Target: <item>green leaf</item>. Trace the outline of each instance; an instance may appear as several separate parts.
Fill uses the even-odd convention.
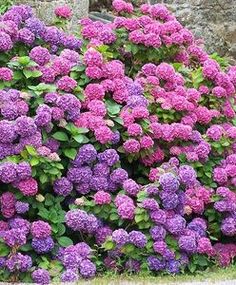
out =
[[[63,151],[66,157],[70,158],[70,159],[74,160],[77,154],[77,150],[73,148],[69,149],[66,149]]]
[[[48,170],[44,170],[45,173],[48,173],[52,175],[56,175],[60,174],[60,170],[59,170],[56,168],[52,168]]]
[[[80,135],[73,136],[73,139],[79,143],[82,143],[80,144],[84,143],[88,143],[89,141],[89,139],[84,135],[80,134]]]
[[[33,166],[34,166],[38,165],[40,161],[37,157],[33,157],[30,161],[30,165]]]
[[[35,78],[40,77],[42,74],[42,72],[37,70],[33,70],[25,69],[24,68],[23,73],[27,79],[32,77]]]
[[[90,132],[89,131],[89,129],[85,128],[77,128],[77,133],[81,134],[86,133]]]
[[[118,220],[119,216],[117,214],[113,213],[110,215],[110,220],[113,221]]]
[[[195,262],[194,263],[203,267],[208,265],[208,261],[206,256],[202,255],[197,255],[195,259]]]
[[[72,245],[73,245],[73,241],[69,238],[64,236],[60,237],[58,239],[59,246],[60,244],[62,247],[66,247]]]
[[[40,94],[43,92],[55,92],[57,88],[56,87],[55,85],[45,84],[46,83],[41,83],[36,86],[28,86],[28,88],[35,91],[39,91],[39,95]]]
[[[212,177],[212,173],[208,172],[206,172],[205,175],[210,178]]]
[[[45,184],[48,180],[48,178],[46,174],[41,174],[39,178],[40,182],[43,184]]]
[[[57,276],[61,274],[59,273],[63,270],[63,266],[60,261],[54,260],[50,262],[50,268],[49,270],[50,276],[56,277]]]
[[[134,251],[135,250],[135,246],[132,244],[128,244],[126,245],[122,248],[122,252],[126,254],[128,254]]]
[[[62,224],[58,224],[57,227],[58,225],[58,230],[57,235],[60,236],[61,236],[65,233],[66,229],[64,225]]]
[[[115,103],[107,103],[107,107],[109,114],[114,115],[120,114],[119,113],[121,108],[121,106]]]
[[[113,241],[109,240],[105,242],[102,247],[106,250],[109,251],[107,250],[111,250],[115,248],[115,243]]]
[[[141,214],[137,214],[139,215],[135,215],[135,222],[137,223],[141,223],[139,222],[143,221],[143,215]]]
[[[19,80],[23,78],[22,72],[19,70],[15,70],[17,71],[14,71],[13,79],[15,80]]]
[[[69,139],[66,133],[58,131],[59,132],[54,133],[52,136],[53,138],[59,141],[69,141]]]
[[[37,152],[33,146],[29,145],[27,145],[26,148],[27,152],[32,156],[37,156]]]
[[[192,274],[193,273],[195,272],[197,268],[196,264],[192,263],[190,263],[188,264],[188,268]]]
[[[20,250],[23,251],[27,252],[28,251],[32,250],[32,246],[31,245],[27,243],[27,244],[24,245],[20,247]]]
[[[30,61],[30,57],[27,56],[23,56],[18,58],[18,62],[22,65],[28,65]]]
[[[50,263],[46,257],[44,256],[41,257],[42,260],[39,264],[38,266],[39,268],[48,269],[50,264]]]
[[[121,118],[117,117],[112,119],[114,120],[113,121],[117,122],[118,124],[123,125],[123,120]]]
[[[0,256],[2,257],[7,256],[10,252],[10,248],[6,245],[2,243],[0,245]]]

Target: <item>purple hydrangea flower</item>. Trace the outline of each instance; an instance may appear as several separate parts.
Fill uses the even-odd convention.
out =
[[[50,237],[42,238],[33,238],[31,243],[32,247],[38,254],[42,254],[50,252],[54,247],[54,243],[53,239],[49,236]]]
[[[42,36],[45,41],[53,45],[57,45],[56,46],[60,45],[62,38],[62,32],[56,27],[46,27],[46,29]]]
[[[0,257],[0,268],[3,269],[1,268],[5,267],[6,259],[5,257]]]
[[[146,237],[142,232],[136,231],[131,231],[129,234],[129,242],[133,244],[137,247],[140,248],[144,248],[147,242],[147,238]]]
[[[75,168],[71,168],[68,170],[67,177],[68,180],[73,183],[89,183],[92,177],[92,170],[87,166],[83,167]]]
[[[154,227],[150,229],[150,233],[152,238],[153,238],[154,241],[159,241],[164,240],[166,235],[166,231],[163,226],[154,226]]]
[[[147,186],[146,190],[149,196],[154,196],[158,194],[159,194],[159,190],[157,186],[153,185],[148,185],[148,188]]]
[[[76,247],[72,245],[73,246],[69,246],[63,250],[61,254],[61,260],[66,269],[73,269],[78,268],[80,263],[82,260],[82,258],[79,253],[76,249]]]
[[[236,234],[236,221],[235,217],[228,217],[224,219],[223,219],[222,223],[221,228],[222,233],[227,236],[235,236]]]
[[[179,244],[180,249],[188,253],[195,253],[197,250],[197,244],[195,236],[191,236],[192,235],[188,236],[181,236],[178,241],[178,246]]]
[[[124,181],[128,179],[128,174],[126,170],[125,172],[125,170],[121,168],[118,168],[116,169],[112,172],[110,176],[110,180],[114,183],[118,184],[122,184]]]
[[[7,184],[12,182],[16,181],[17,177],[16,164],[11,162],[5,162],[1,164],[0,165],[0,181]]]
[[[186,225],[186,221],[183,217],[179,215],[175,215],[173,218],[169,219],[167,219],[166,226],[167,230],[171,233],[175,235],[177,235],[179,234],[185,229]]]
[[[68,269],[64,271],[61,275],[61,282],[74,282],[78,281],[79,277],[77,270]]]
[[[4,120],[0,121],[0,139],[1,143],[10,143],[14,141],[14,140],[17,136],[14,128],[12,123],[8,121]]]
[[[180,272],[180,267],[181,265],[179,261],[177,260],[171,260],[167,262],[166,266],[166,270],[171,274],[176,274]]]
[[[7,269],[11,272],[17,271],[24,272],[28,271],[32,266],[32,260],[30,256],[21,254],[22,253],[17,253],[13,255],[12,255],[7,259],[5,264]]]
[[[108,176],[110,173],[110,167],[105,163],[98,163],[94,166],[93,171],[94,176],[99,176],[108,177]]]
[[[12,229],[5,232],[4,235],[3,239],[6,244],[11,247],[15,247],[24,245],[25,243],[26,245],[26,235],[27,233],[23,230],[25,229]]]
[[[142,205],[143,208],[150,211],[155,211],[159,209],[159,205],[158,203],[155,199],[151,198],[147,198],[143,200]]]
[[[123,186],[124,189],[127,193],[128,194],[132,196],[136,196],[140,190],[140,186],[133,180],[132,179],[128,179],[124,181]]]
[[[15,208],[17,213],[19,214],[23,214],[29,211],[29,203],[18,201],[16,201]]]
[[[152,211],[150,214],[151,219],[155,222],[154,223],[158,224],[163,225],[166,223],[166,214],[164,210],[158,209],[160,210]]]
[[[6,52],[12,49],[13,45],[13,43],[10,36],[7,33],[0,31],[0,51],[2,52]]]
[[[73,189],[73,185],[67,178],[63,177],[59,179],[57,179],[54,183],[54,192],[58,194],[58,195],[67,196],[71,193]]]
[[[97,152],[93,145],[89,144],[86,144],[80,148],[74,161],[75,164],[79,166],[85,164],[89,164],[95,161],[97,156]]]
[[[154,256],[149,256],[147,259],[148,267],[149,265],[150,270],[155,271],[160,271],[164,269],[165,269],[165,265],[166,265],[164,260],[162,260]]]
[[[97,218],[93,215],[88,215],[85,211],[81,210],[77,209],[79,210],[71,210],[67,212],[66,217],[65,216],[67,226],[74,230],[75,231],[81,231],[87,233],[95,233],[98,228],[99,228],[99,224]]]
[[[181,183],[182,183],[188,187],[194,186],[196,182],[196,173],[194,169],[191,166],[185,165],[181,166],[180,165],[179,172],[179,176]]]
[[[114,145],[118,144],[120,140],[120,135],[119,131],[115,131],[113,134],[112,138],[111,143]]]
[[[25,116],[22,116],[16,119],[16,133],[22,137],[29,137],[35,134],[37,130],[37,126],[35,124],[33,119],[29,117]]]
[[[104,162],[105,163],[109,166],[112,166],[116,164],[119,160],[119,156],[117,152],[115,152],[117,151],[113,149],[109,149],[107,150],[106,150],[102,153],[98,154],[98,159],[100,162]]]
[[[90,261],[91,260],[86,259],[84,260],[80,263],[79,269],[80,273],[83,278],[90,278],[94,277],[96,272],[96,268],[95,264]]]
[[[178,195],[172,192],[165,192],[165,191],[161,193],[162,204],[165,209],[167,210],[171,210],[176,208],[179,202],[179,198]]]
[[[35,40],[35,36],[33,32],[32,32],[28,29],[27,28],[23,28],[18,31],[18,40],[28,45],[32,45],[33,44]]]
[[[34,283],[42,285],[46,285],[50,283],[50,275],[48,271],[44,269],[39,269],[35,270],[32,274],[32,278],[34,282]]]
[[[163,190],[166,191],[176,192],[177,191],[179,187],[179,183],[178,179],[174,174],[170,173],[166,173],[162,175],[161,175],[159,179],[159,182],[162,187]]]
[[[125,269],[130,272],[138,273],[140,271],[141,265],[139,261],[134,259],[129,259],[125,264]]]
[[[115,230],[112,234],[112,238],[115,243],[120,246],[124,245],[125,244],[129,241],[129,234],[123,229],[117,229],[119,230]]]
[[[51,56],[47,48],[41,47],[42,46],[37,46],[32,49],[29,54],[30,58],[38,64],[40,65],[44,65],[48,63],[50,60]]]
[[[21,162],[17,165],[16,172],[17,170],[17,175],[18,179],[23,180],[24,180],[31,177],[32,173],[31,167],[29,163],[27,162]]]
[[[46,238],[50,236],[51,234],[51,227],[47,222],[41,221],[34,221],[31,226],[31,233],[34,238]]]
[[[9,220],[9,226],[13,229],[21,229],[26,234],[28,234],[30,231],[30,225],[31,225],[29,221],[25,219],[18,217],[16,217]]]
[[[45,31],[46,26],[45,25],[42,21],[37,18],[33,17],[29,18],[25,21],[25,27],[29,29],[32,33],[34,33],[36,37],[38,37],[42,36]]]
[[[106,226],[100,228],[96,231],[95,236],[97,244],[101,245],[102,244],[106,241],[107,237],[112,235],[112,229]]]
[[[104,191],[108,190],[108,181],[106,177],[98,176],[93,176],[90,181],[90,185],[89,183],[91,189],[95,191]]]

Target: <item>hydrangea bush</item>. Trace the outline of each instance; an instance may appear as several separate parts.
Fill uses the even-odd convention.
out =
[[[236,67],[229,66],[226,60],[215,55],[209,55],[204,51],[201,41],[195,39],[191,32],[183,27],[163,4],[143,5],[138,10],[124,0],[113,0],[113,6],[117,16],[113,23],[106,24],[85,19],[80,20],[77,35],[69,34],[63,29],[72,15],[72,10],[66,6],[56,8],[56,26],[47,26],[33,15],[31,8],[24,5],[14,6],[0,17],[0,143],[0,281],[47,283],[51,281],[74,282],[81,278],[90,278],[108,272],[162,274],[204,270],[216,263],[222,267],[229,266],[236,255],[236,131],[235,108]]]

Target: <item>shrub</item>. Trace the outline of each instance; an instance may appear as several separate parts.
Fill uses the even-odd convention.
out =
[[[46,284],[50,281],[74,282],[80,277],[89,278],[107,271],[124,272],[153,271],[174,274],[185,271],[205,270],[217,261],[223,267],[229,265],[236,254],[235,238],[236,230],[235,206],[236,200],[235,107],[236,70],[216,55],[208,55],[189,30],[185,29],[163,5],[142,5],[138,11],[129,3],[119,0],[112,2],[115,9],[119,14],[111,25],[84,19],[80,21],[81,37],[65,33],[63,29],[63,17],[72,15],[69,7],[61,7],[55,11],[60,17],[57,23],[60,27],[48,27],[33,15],[30,7],[24,5],[14,6],[2,16],[0,27],[0,88],[0,140],[0,180],[1,184],[0,201],[1,218],[0,223],[0,280],[5,281],[20,281]]]

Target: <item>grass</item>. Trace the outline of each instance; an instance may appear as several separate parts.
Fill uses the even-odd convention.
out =
[[[97,285],[112,285],[123,284],[128,285],[135,284],[139,285],[164,284],[174,284],[178,283],[181,284],[185,282],[200,282],[207,281],[213,283],[217,281],[236,280],[236,265],[229,267],[225,269],[219,268],[212,268],[208,270],[203,272],[199,272],[194,275],[190,275],[186,274],[175,276],[159,276],[153,277],[155,276],[139,275],[116,275],[114,274],[110,276],[98,277],[92,280],[86,282],[84,281],[78,282],[78,285],[82,284]]]

